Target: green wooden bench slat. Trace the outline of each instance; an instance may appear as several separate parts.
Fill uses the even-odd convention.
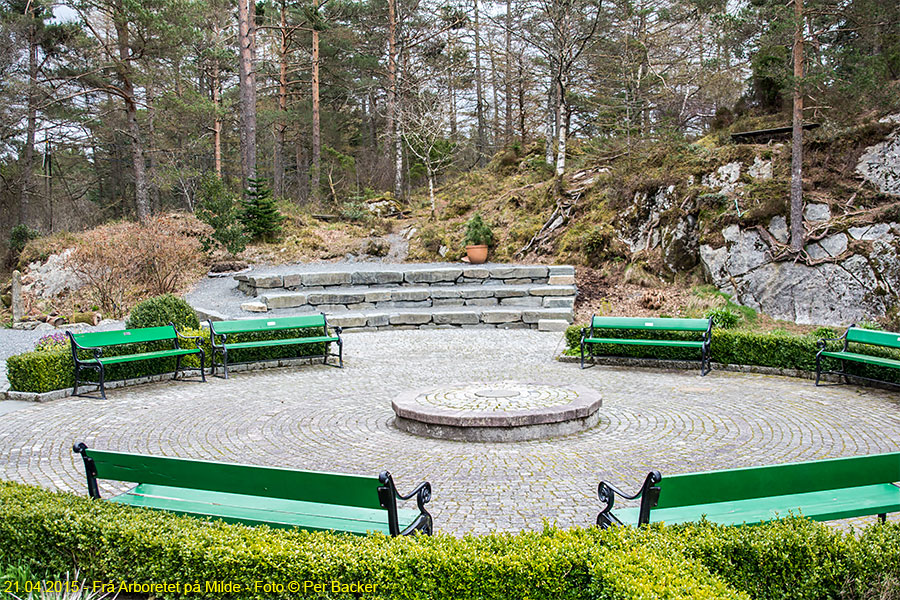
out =
[[[700,348],[704,345],[702,341],[674,340],[659,340],[637,339],[611,338],[586,338],[584,343],[609,344],[640,345],[678,347],[691,347]]]
[[[737,500],[848,488],[900,481],[900,452],[866,456],[861,456],[764,466],[664,476],[658,485],[661,490],[657,509]]]
[[[146,359],[161,358],[189,355],[199,353],[198,348],[191,349],[177,349],[156,351],[138,354],[109,356],[107,357],[101,357],[99,361],[107,365]],[[83,359],[81,362],[85,363],[98,362],[96,359],[91,358],[89,359]]]
[[[249,319],[230,321],[215,321],[211,322],[212,331],[216,334],[247,333],[288,329],[322,327],[326,324],[322,314],[289,317],[281,317],[266,319]]]
[[[848,360],[880,366],[900,368],[900,360],[863,354],[848,352],[839,352],[823,351],[820,355],[844,360]]]
[[[103,451],[87,449],[85,454],[94,460],[98,478],[138,483],[162,485],[176,487],[331,504],[336,503],[364,508],[381,509],[376,489],[380,486],[379,478],[227,463]]]
[[[819,350],[816,355],[816,374],[815,383],[818,387],[822,373],[832,373],[844,376],[845,380],[850,376],[868,380],[880,381],[859,374],[840,371],[829,371],[823,370],[822,357],[844,360],[876,366],[896,369],[900,368],[900,359],[866,354],[867,348],[859,345],[875,346],[893,349],[900,349],[900,334],[892,332],[865,329],[851,326],[847,330],[843,336],[837,340],[822,339],[817,343]],[[830,351],[826,350],[829,341],[841,341],[845,342],[841,351]],[[854,344],[850,348],[848,344]]]
[[[675,523],[700,520],[705,514],[709,521],[725,524],[754,524],[785,516],[792,511],[814,519],[828,520],[875,514],[883,515],[900,509],[900,452],[881,454],[663,476],[654,471],[648,475],[638,495],[641,499],[641,507],[614,508],[613,495],[625,495],[602,481],[600,488],[600,500],[607,504],[598,516],[598,524],[605,527],[617,520],[637,524],[642,507],[646,512],[645,522],[665,521]]]
[[[307,337],[284,339],[273,340],[230,343],[223,345],[230,350],[266,346],[276,346],[311,343],[337,342],[339,338],[331,336],[318,336],[314,337]]]
[[[71,335],[79,345],[87,347],[102,347],[125,344],[158,341],[175,339],[177,335],[175,329],[171,326],[161,326],[144,328],[97,332],[76,333]]]
[[[847,341],[895,348],[900,348],[900,334],[884,331],[879,331],[853,327],[849,327],[847,333]]]
[[[617,317],[599,317],[595,316],[592,320],[592,327],[602,329],[624,329],[647,330],[688,331],[705,332],[709,326],[709,319],[665,318]]]
[[[360,534],[376,531],[390,535],[384,510],[271,498],[146,484],[142,484],[109,500],[127,505],[168,511],[198,517],[215,518],[227,521],[255,525],[263,524],[283,528],[298,527],[309,530],[337,530]],[[401,530],[413,523],[419,515],[418,511],[399,509],[398,516]]]
[[[900,511],[900,487],[887,483],[854,488],[829,490],[714,503],[699,504],[669,508],[656,508],[651,511],[651,522],[665,522],[671,524],[699,521],[704,517],[711,522],[726,525],[754,525],[789,516],[803,516],[816,520],[824,521]],[[616,509],[615,514],[623,523],[638,525],[639,507]]]

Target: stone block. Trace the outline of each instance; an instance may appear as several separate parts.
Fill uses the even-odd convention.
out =
[[[498,298],[504,298],[523,297],[528,295],[528,291],[523,288],[514,288],[500,287],[493,291],[493,295]]]
[[[359,311],[372,309],[376,307],[375,303],[367,302],[362,302],[358,303],[353,303],[346,305],[349,310]]]
[[[574,305],[575,297],[561,297],[545,296],[542,300],[542,306],[545,308],[567,308],[571,309]]]
[[[548,267],[548,272],[549,276],[570,275],[574,277],[575,273],[575,267],[570,265],[556,265]]]
[[[490,277],[490,270],[486,268],[478,267],[471,267],[463,270],[463,278],[482,280]]]
[[[365,302],[366,300],[365,293],[361,292],[356,293],[344,292],[332,292],[326,291],[320,295],[325,298],[328,303],[337,304],[349,304]],[[315,296],[320,294],[309,294],[309,298]]]
[[[365,301],[370,303],[375,302],[391,301],[393,292],[389,290],[378,290],[376,291],[366,291],[364,295],[365,295]]]
[[[551,275],[548,279],[548,285],[575,285],[575,279],[574,275]]]
[[[563,309],[538,309],[534,310],[525,310],[522,314],[522,320],[527,323],[537,323],[543,319],[552,319],[565,320],[570,323],[573,319],[573,314],[571,310]]]
[[[831,210],[829,205],[821,203],[811,203],[806,206],[804,213],[805,220],[811,222],[826,221],[831,218]]]
[[[351,284],[351,274],[347,272],[314,272],[302,274],[301,281],[304,286],[324,286],[347,285]]]
[[[498,305],[498,298],[474,298],[465,300],[465,306],[494,306]]]
[[[389,320],[391,325],[420,325],[428,323],[432,321],[432,314],[428,313],[395,313],[390,315]]]
[[[486,298],[495,296],[496,289],[489,286],[483,286],[479,288],[461,289],[461,297],[466,299],[475,298]]]
[[[390,315],[386,313],[368,314],[367,321],[367,327],[382,327],[390,325]]]
[[[268,308],[266,304],[262,302],[246,302],[242,303],[240,307],[242,311],[251,312],[267,312]]]
[[[500,279],[523,278],[540,278],[547,277],[549,269],[545,266],[511,265],[507,266],[493,267],[490,270],[490,277]]]
[[[396,308],[426,308],[432,306],[432,299],[417,301],[398,301],[393,303]]]
[[[442,287],[440,288],[432,288],[430,291],[431,297],[435,299],[440,298],[461,298],[462,296],[461,292],[458,288],[454,287]]]
[[[399,289],[392,292],[391,300],[398,301],[422,301],[428,299],[430,296],[430,290],[423,288],[410,288],[406,289]]]
[[[462,268],[434,268],[432,269],[427,269],[407,271],[404,276],[405,281],[411,283],[455,282],[462,274]]]
[[[483,322],[490,324],[510,323],[522,320],[522,311],[497,309],[495,310],[488,310],[482,311],[481,317]]]
[[[540,287],[533,288],[528,292],[532,295],[537,296],[573,296],[575,293],[575,289],[570,286],[542,286]]]
[[[504,284],[509,285],[529,285],[533,283],[533,280],[530,278],[512,278],[504,280]]]
[[[506,306],[535,307],[543,307],[543,298],[534,296],[529,296],[527,297],[520,297],[504,298],[500,300],[500,306]]]
[[[464,306],[465,302],[462,298],[437,298],[432,300],[432,306],[436,307],[455,306]]]
[[[566,331],[570,324],[568,321],[560,319],[538,319],[538,330],[540,331],[555,332]]]
[[[465,325],[474,325],[480,323],[480,317],[479,313],[471,311],[462,311],[458,312],[451,312],[435,313],[433,316],[433,323],[438,324]]]
[[[307,298],[306,294],[298,293],[288,293],[286,294],[268,294],[259,298],[267,305],[268,309],[293,308],[303,306],[307,304]]]
[[[365,327],[368,319],[368,317],[361,313],[352,313],[347,312],[339,314],[333,314],[328,316],[328,323],[333,327]]]
[[[250,278],[250,281],[254,287],[261,288],[274,288],[283,287],[283,278],[279,275],[259,275]]]
[[[403,272],[399,271],[358,271],[351,274],[351,283],[354,285],[379,285],[399,283],[403,282]]]
[[[303,286],[302,279],[302,274],[298,273],[293,274],[288,274],[283,276],[283,286],[287,288],[298,288]]]

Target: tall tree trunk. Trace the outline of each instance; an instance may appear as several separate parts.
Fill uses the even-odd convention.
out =
[[[483,96],[482,77],[480,55],[480,32],[479,9],[479,0],[474,0],[474,36],[476,95],[476,119],[477,123],[476,136],[476,143],[477,165],[484,165],[485,151],[486,147],[485,140],[485,128],[483,108]]]
[[[549,165],[554,165],[554,142],[556,135],[558,117],[557,115],[556,86],[555,80],[551,80],[551,84],[548,91],[547,120],[546,124],[545,141],[546,145],[545,150],[545,163]]]
[[[451,32],[448,36],[448,55],[450,59],[448,62],[448,73],[447,77],[448,83],[449,108],[450,128],[450,139],[455,143],[457,139],[458,131],[457,114],[456,109],[457,105],[456,100],[456,88],[454,62],[455,41]]]
[[[520,59],[518,69],[518,107],[519,129],[520,139],[524,147],[527,141],[526,134],[526,118],[525,107],[526,87],[524,67]]]
[[[557,80],[557,126],[558,134],[556,164],[556,174],[557,178],[561,178],[565,170],[567,133],[568,125],[568,108],[565,96],[565,86],[563,81]]]
[[[125,104],[127,131],[130,138],[130,143],[134,176],[136,215],[141,222],[146,221],[150,218],[151,212],[149,193],[145,165],[145,159],[139,124],[137,118],[137,106],[132,78],[130,62],[130,43],[127,23],[121,17],[123,10],[120,3],[114,25],[116,30],[119,58],[117,65],[118,73],[121,80],[121,94]]]
[[[238,10],[239,32],[238,38],[239,48],[239,90],[241,110],[240,144],[241,156],[242,186],[245,190],[249,188],[248,179],[256,177],[257,162],[256,157],[256,81],[254,64],[255,58],[255,0],[238,0]]]
[[[148,181],[151,204],[151,214],[158,214],[161,209],[161,201],[159,188],[157,184],[158,170],[158,162],[155,149],[155,93],[152,87],[148,86],[146,89],[148,118],[147,119],[148,149],[147,148],[148,162]]]
[[[804,73],[803,27],[803,0],[794,0],[795,22],[793,53],[794,72],[793,91],[792,142],[791,181],[790,191],[791,205],[791,249],[795,252],[800,252],[803,247],[804,237],[802,183],[803,137],[802,125],[803,115],[803,97],[802,80]]]
[[[214,147],[214,159],[215,171],[217,178],[222,179],[222,147],[221,143],[222,137],[221,95],[220,67],[218,55],[213,59],[212,72],[212,96],[215,114],[214,115],[213,139]],[[217,26],[217,40],[219,32]]]
[[[493,103],[492,118],[492,131],[491,135],[492,153],[496,151],[501,139],[500,118],[499,113],[500,107],[498,94],[499,86],[498,70],[496,64],[497,58],[491,37],[488,35],[488,47],[490,60],[491,74],[491,82]]]
[[[319,31],[314,27],[312,34],[312,149],[312,163],[310,189],[311,193],[311,198],[314,202],[319,200],[319,191],[321,171],[320,105],[319,98]]]
[[[388,74],[388,91],[386,117],[386,125],[388,136],[388,152],[392,153],[394,169],[393,178],[393,190],[394,198],[402,198],[402,159],[400,139],[398,128],[398,84],[397,79],[398,75],[397,44],[397,18],[395,6],[395,0],[388,0],[389,35]]]
[[[506,145],[510,145],[513,140],[513,105],[512,82],[512,69],[511,34],[513,22],[512,15],[512,0],[507,0],[506,5],[505,57],[504,89],[505,111],[504,137]]]
[[[284,165],[285,124],[287,105],[287,62],[288,44],[286,16],[286,0],[281,1],[280,15],[279,78],[278,102],[279,112],[274,124],[273,179],[273,191],[276,198],[281,198],[285,196],[284,183],[285,163]]]
[[[21,184],[19,203],[19,224],[27,224],[30,217],[29,207],[34,193],[34,151],[36,131],[36,91],[38,71],[36,29],[35,16],[33,3],[29,3],[28,17],[30,21],[28,32],[28,83],[26,141],[23,154]]]

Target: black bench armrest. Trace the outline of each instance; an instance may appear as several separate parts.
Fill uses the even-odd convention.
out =
[[[826,347],[826,342],[831,341],[842,341],[845,339],[845,335],[837,338],[824,338],[817,340],[816,344],[818,349],[823,351]]]
[[[179,332],[176,327],[175,331],[178,339],[190,340],[194,341],[198,349],[201,348],[203,337],[201,336],[193,336],[185,335]]]
[[[628,495],[609,483],[601,481],[598,487],[598,494],[600,502],[605,504],[597,518],[597,525],[604,529],[614,525],[619,525],[623,524],[611,512],[614,506],[615,495],[627,500],[641,499],[641,503],[639,519],[639,524],[649,523],[649,510],[657,505],[660,489],[657,485],[662,479],[659,471],[651,471],[647,476],[642,486],[638,492],[632,495]]]
[[[384,470],[379,476],[379,481],[383,484],[378,489],[379,497],[382,507],[388,511],[388,519],[389,529],[392,536],[408,535],[418,530],[430,536],[433,532],[433,523],[431,515],[427,511],[425,506],[432,498],[431,484],[427,481],[419,483],[410,493],[404,495],[399,493],[389,472]],[[408,500],[415,497],[420,514],[416,520],[401,532],[399,528],[397,509],[397,500]]]

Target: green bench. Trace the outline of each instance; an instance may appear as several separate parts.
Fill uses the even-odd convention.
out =
[[[330,530],[361,534],[380,532],[393,536],[410,534],[416,531],[431,535],[433,528],[432,518],[424,507],[431,499],[431,485],[423,481],[408,495],[399,494],[389,473],[385,471],[374,477],[286,469],[95,450],[79,442],[72,449],[82,456],[86,472],[88,493],[91,498],[100,499],[98,479],[137,483],[136,487],[108,499],[115,503],[166,511],[200,518],[252,525],[266,525],[277,528],[299,528],[309,530]],[[408,500],[415,497],[419,510],[398,509],[397,500]]]
[[[181,357],[198,353],[200,357],[200,376],[205,382],[205,354],[201,346],[201,338],[196,336],[184,336],[178,333],[172,323],[166,326],[98,332],[74,333],[66,331],[70,342],[74,366],[74,379],[73,394],[78,395],[80,372],[85,369],[97,371],[99,376],[99,383],[83,382],[98,386],[102,398],[106,399],[105,392],[106,368],[111,365],[144,360],[174,357],[176,361],[174,375],[176,379],[181,369]],[[131,344],[164,343],[167,347],[171,341],[171,348],[127,354],[111,355],[104,356],[104,350],[115,347]],[[193,340],[197,348],[180,348],[181,339]],[[83,358],[84,353],[91,353],[91,358]]]
[[[581,355],[581,369],[585,368],[585,349],[588,348],[588,355],[593,359],[596,345],[614,345],[647,346],[682,348],[697,348],[701,355],[700,365],[702,377],[710,371],[710,358],[712,319],[617,317],[605,317],[593,316],[590,327],[582,328],[580,345]],[[694,332],[702,335],[699,340],[636,338],[622,338],[596,337],[595,332],[599,330],[628,330],[644,332],[672,331],[681,332]]]
[[[872,381],[878,380],[847,373],[845,369],[845,361],[851,361],[875,366],[900,369],[900,360],[850,351],[849,343],[895,349],[900,349],[900,334],[896,333],[863,329],[851,325],[841,338],[828,338],[822,339],[817,342],[818,351],[816,355],[816,376],[815,385],[819,385],[821,374],[828,373],[842,375],[847,382],[849,376]],[[840,359],[842,367],[840,371],[822,371],[822,357]],[[828,341],[843,341],[843,348],[839,351],[827,351],[827,345]],[[854,350],[860,350],[857,346]]]
[[[637,525],[660,521],[672,524],[698,521],[704,518],[710,522],[727,525],[757,524],[796,514],[816,520],[831,520],[876,514],[884,522],[887,513],[900,510],[900,452],[892,453],[677,475],[662,477],[658,471],[650,471],[638,493],[629,496],[607,482],[599,483],[598,494],[603,508],[597,518],[597,524],[603,528],[616,524]],[[631,501],[640,498],[640,506],[614,509],[615,495]]]
[[[288,317],[226,321],[208,321],[211,334],[212,353],[211,362],[211,373],[215,375],[217,365],[216,357],[221,356],[225,379],[228,379],[228,356],[230,351],[252,348],[315,344],[324,344],[325,349],[321,356],[324,364],[328,364],[328,356],[336,356],[339,361],[339,367],[343,368],[342,353],[341,327],[335,327],[333,335],[329,334],[327,321],[323,312],[319,314]],[[275,331],[298,330],[311,330],[321,329],[321,335],[291,337],[280,339],[253,339],[237,342],[228,342],[229,336],[244,334],[257,334]],[[338,347],[338,355],[328,354],[329,343],[336,343]]]

